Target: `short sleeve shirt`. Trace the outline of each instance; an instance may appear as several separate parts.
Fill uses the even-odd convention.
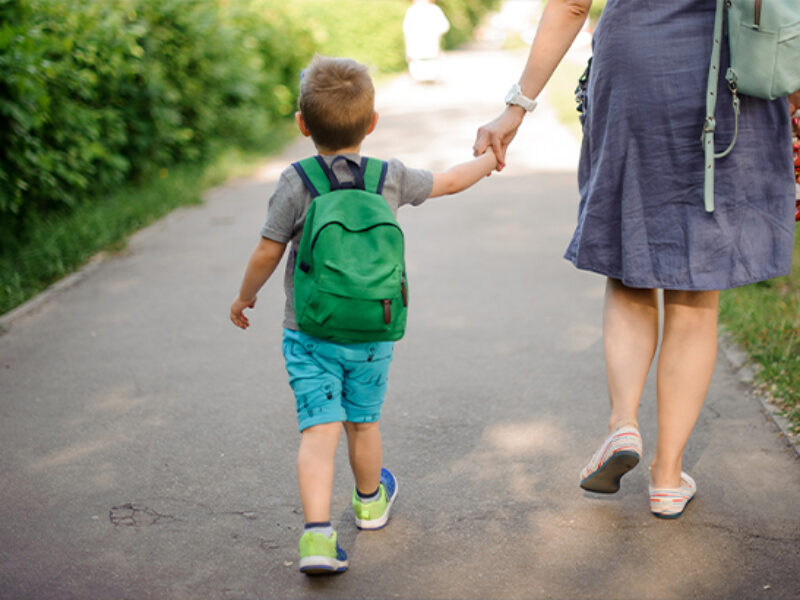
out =
[[[298,330],[294,313],[294,301],[293,278],[296,256],[304,225],[307,212],[313,198],[294,168],[290,166],[282,172],[269,202],[267,218],[261,229],[261,236],[280,243],[290,244],[284,279],[284,286],[286,297],[283,326],[289,329]],[[424,202],[430,194],[433,186],[433,176],[430,171],[406,167],[403,163],[396,159],[389,159],[382,195],[396,216],[399,207],[408,204],[416,206]],[[352,174],[344,161],[337,161],[333,168],[335,174],[341,182],[352,181]],[[360,164],[362,158],[356,154],[343,154],[346,158]],[[323,155],[323,159],[330,167],[336,155]]]

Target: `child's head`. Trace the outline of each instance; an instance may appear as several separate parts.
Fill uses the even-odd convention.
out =
[[[358,146],[373,126],[374,104],[374,88],[366,67],[352,59],[326,57],[317,55],[304,72],[300,85],[299,109],[306,127],[316,146],[331,151]]]

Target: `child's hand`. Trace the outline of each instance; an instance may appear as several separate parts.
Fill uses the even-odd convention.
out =
[[[258,296],[254,296],[251,300],[243,300],[237,297],[232,304],[230,312],[230,318],[234,325],[244,330],[250,325],[249,320],[244,314],[244,308],[254,308]]]

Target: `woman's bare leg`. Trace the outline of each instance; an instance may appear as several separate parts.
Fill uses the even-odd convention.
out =
[[[665,290],[664,295],[664,330],[658,363],[657,386],[658,437],[656,455],[652,465],[653,487],[679,487],[683,451],[698,417],[710,383],[716,359],[717,347],[717,322],[719,291],[696,292]]]
[[[608,390],[611,407],[611,415],[609,421],[609,433],[625,425],[638,426],[637,415],[645,381],[656,350],[658,339],[658,307],[656,290],[625,287],[619,280],[607,279],[603,319],[603,333]]]

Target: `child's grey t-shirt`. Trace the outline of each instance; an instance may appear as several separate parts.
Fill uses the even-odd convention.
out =
[[[294,168],[290,166],[282,172],[275,189],[270,199],[266,221],[261,230],[261,236],[280,243],[290,243],[284,278],[284,286],[286,298],[283,327],[298,330],[294,313],[294,301],[293,278],[296,256],[307,212],[313,198]],[[389,159],[382,194],[395,216],[399,207],[406,204],[419,205],[430,195],[433,184],[433,176],[430,171],[406,167],[403,163],[396,159]],[[352,174],[344,161],[340,160],[334,166],[334,173],[341,182],[353,180]],[[360,165],[361,156],[357,154],[342,154],[347,158]],[[323,159],[330,166],[336,155],[324,155]]]

